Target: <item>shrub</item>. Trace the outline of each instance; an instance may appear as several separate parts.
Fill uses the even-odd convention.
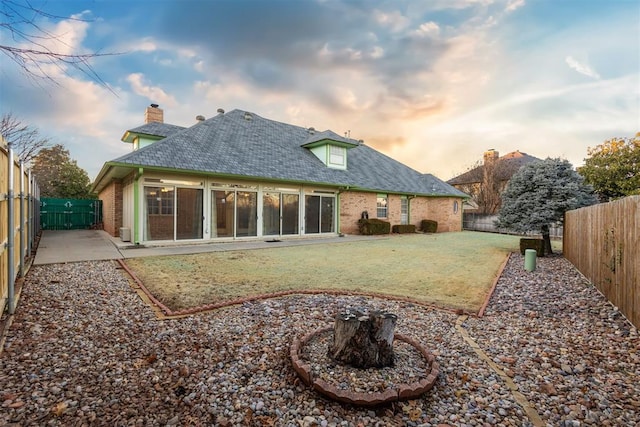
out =
[[[398,224],[392,226],[392,232],[401,234],[406,233],[415,233],[416,229],[415,225],[411,224]]]
[[[544,257],[544,240],[537,238],[520,238],[520,251],[523,256],[526,249],[532,249],[536,250],[538,257]]]
[[[436,233],[438,224],[437,221],[429,220],[422,220],[421,223],[421,228],[423,232],[428,233]]]
[[[358,225],[360,234],[365,235],[374,235],[389,234],[391,228],[390,223],[375,218],[373,219],[362,219],[358,220]]]

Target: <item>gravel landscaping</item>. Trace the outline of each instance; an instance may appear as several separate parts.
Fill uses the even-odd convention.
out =
[[[83,262],[32,267],[26,281],[18,309],[0,358],[0,425],[217,426],[499,426],[640,426],[640,338],[637,331],[562,257],[540,258],[535,273],[524,272],[522,256],[514,254],[506,266],[483,318],[473,318],[410,303],[356,296],[298,295],[256,301],[178,319],[159,320],[131,288],[121,269],[113,262]],[[333,314],[348,307],[364,306],[392,312],[399,316],[396,331],[429,347],[440,366],[440,375],[433,389],[423,398],[371,409],[352,407],[327,400],[303,384],[290,365],[289,346],[294,338],[333,323]]]

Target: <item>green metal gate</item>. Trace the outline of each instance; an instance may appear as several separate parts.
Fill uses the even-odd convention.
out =
[[[100,200],[86,199],[69,199],[41,198],[40,221],[43,230],[89,229],[95,227],[102,222],[102,203]]]

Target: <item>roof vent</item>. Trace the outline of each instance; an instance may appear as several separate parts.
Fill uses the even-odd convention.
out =
[[[358,143],[362,145],[363,143],[364,145],[364,140],[363,139],[359,139],[358,142]]]
[[[249,112],[245,112],[244,115],[244,119],[248,121],[251,121],[252,119],[253,118],[251,113]]]
[[[201,122],[205,121],[205,117],[202,115],[197,115],[196,117],[196,121]]]
[[[218,108],[217,111],[217,113],[221,115],[225,113],[225,110],[221,108]]]
[[[315,129],[314,127],[310,127],[308,128],[308,132],[310,135],[314,135],[315,133]]]

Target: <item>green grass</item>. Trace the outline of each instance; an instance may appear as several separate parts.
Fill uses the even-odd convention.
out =
[[[484,301],[501,265],[509,252],[518,251],[519,237],[477,232],[398,235],[373,240],[338,243],[323,243],[299,246],[129,259],[127,263],[150,291],[171,310],[177,310],[239,298],[281,291],[314,290],[354,291],[412,298],[417,301],[457,309],[478,311]]]

